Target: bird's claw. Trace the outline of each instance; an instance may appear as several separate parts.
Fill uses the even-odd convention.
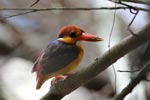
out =
[[[62,81],[66,79],[73,74],[67,73],[67,74],[56,76],[52,79],[51,84],[52,85],[56,84],[58,81]]]
[[[56,84],[58,80],[59,81],[66,79],[66,77],[62,75],[60,76],[56,76],[52,79],[51,84],[52,85]]]

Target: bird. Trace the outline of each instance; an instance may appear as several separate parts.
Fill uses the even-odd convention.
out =
[[[59,30],[58,35],[58,39],[54,40],[50,42],[49,43],[46,48],[42,51],[40,55],[35,62],[33,67],[32,72],[36,72],[36,78],[37,82],[36,89],[40,89],[43,83],[49,79],[53,77],[55,77],[54,81],[55,80],[56,80],[63,77],[60,76],[67,75],[68,73],[68,76],[77,68],[82,59],[84,54],[84,50],[80,43],[77,42],[82,41],[87,41],[92,42],[103,41],[103,38],[87,33],[78,26],[74,25],[66,25]]]

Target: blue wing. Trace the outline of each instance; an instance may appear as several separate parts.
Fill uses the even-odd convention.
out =
[[[57,71],[64,68],[65,67],[77,58],[80,51],[79,50],[77,46],[75,45],[67,44],[62,42],[58,40],[54,40],[56,41],[51,42],[47,47],[44,52],[44,53],[41,63],[41,74],[49,74]]]

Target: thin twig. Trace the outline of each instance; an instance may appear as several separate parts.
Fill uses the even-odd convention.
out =
[[[111,45],[110,47],[111,42],[111,38],[112,36],[115,23],[116,17],[116,11],[115,9],[113,16],[113,20],[112,25],[109,36],[108,45],[109,51],[110,49]],[[115,91],[114,91],[116,94],[116,71],[113,63],[112,66],[115,78],[114,80],[115,82]],[[110,61],[112,59],[110,54]],[[114,6],[116,7],[116,2]]]
[[[58,10],[83,10],[87,11],[92,10],[120,10],[118,9],[122,10],[129,9],[131,8],[123,6],[120,6],[116,7],[96,7],[90,8],[84,7],[86,8],[82,7],[75,8],[67,7],[61,7],[47,8],[0,8],[1,11],[5,11],[3,10],[10,11],[17,11],[17,10],[21,11],[24,10],[22,11],[29,10],[43,11]],[[145,9],[147,8],[136,7],[132,7],[136,10],[145,11],[149,12],[150,10],[149,8]]]
[[[32,5],[29,6],[32,7],[37,4],[40,0],[36,0]]]
[[[45,11],[60,10],[81,10],[85,11],[94,10],[112,10],[119,9],[117,10],[126,9],[128,8],[124,7],[106,7],[92,8],[69,8],[65,7],[67,8],[62,7],[58,7],[56,8],[0,8],[0,11],[28,11],[26,12],[20,13],[12,15],[7,15],[5,18],[5,16],[2,18],[0,18],[2,20],[9,18],[15,17],[18,16],[27,14],[36,12]]]
[[[30,13],[37,12],[35,11],[31,10],[33,11],[29,11],[25,12],[12,15],[8,15],[4,17],[1,17],[0,20],[4,20],[10,18],[23,15]]]
[[[137,12],[133,12],[131,8],[130,11],[133,15],[134,13],[134,16],[128,26],[129,27],[130,27],[135,19],[139,12],[139,10],[134,10]]]
[[[138,69],[136,70],[117,70],[117,72],[129,72],[129,73],[141,71]]]
[[[150,11],[150,9],[141,8],[135,7],[137,8],[131,7],[129,9],[129,5],[128,7],[119,6],[117,7],[99,7],[87,8],[83,8],[81,7],[77,8],[63,7],[49,8],[0,8],[0,11],[27,11],[29,12],[17,13],[19,14],[10,15],[10,17],[8,16],[1,19],[13,18],[11,17],[13,17],[22,15],[36,12],[45,11],[60,10],[72,10],[83,11],[98,10],[120,10],[131,9],[131,8],[135,10],[148,11]]]
[[[135,19],[139,12],[139,10],[134,10],[137,12],[133,12],[131,8],[130,11],[133,15],[134,13],[134,16],[128,26],[128,29],[131,34],[135,36],[137,36],[131,29],[130,27]]]

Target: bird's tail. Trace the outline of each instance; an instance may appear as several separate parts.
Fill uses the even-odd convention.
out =
[[[38,79],[37,77],[37,82],[36,89],[40,89],[43,84],[47,79],[48,78],[44,75],[39,75]]]

